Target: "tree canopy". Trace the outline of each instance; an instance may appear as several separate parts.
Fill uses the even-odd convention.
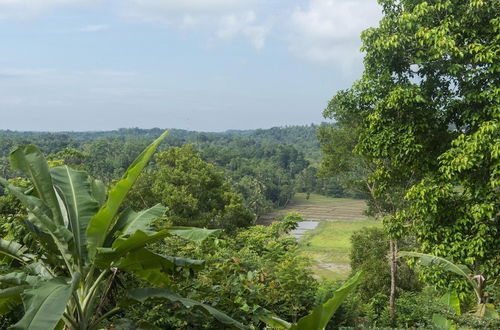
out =
[[[500,87],[499,17],[500,5],[499,1],[458,1],[380,0],[384,15],[378,27],[365,30],[362,35],[365,68],[362,78],[349,89],[336,94],[323,115],[336,121],[336,127],[330,135],[339,140],[348,141],[352,147],[344,153],[339,147],[326,152],[349,156],[340,158],[349,166],[351,159],[361,157],[369,171],[366,181],[372,185],[371,197],[379,200],[379,212],[387,216],[389,233],[397,237],[409,229],[419,243],[422,251],[451,258],[474,269],[476,273],[494,280],[500,273],[499,205],[500,153]],[[448,280],[434,272],[433,281],[448,285]]]

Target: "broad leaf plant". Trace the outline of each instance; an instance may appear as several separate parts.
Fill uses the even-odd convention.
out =
[[[0,316],[22,305],[24,309],[24,316],[11,329],[99,329],[103,321],[133,303],[139,303],[151,298],[170,300],[186,307],[203,311],[228,326],[241,329],[246,327],[210,306],[180,296],[168,289],[171,279],[170,273],[179,267],[194,269],[202,267],[203,261],[161,255],[148,249],[148,244],[176,235],[192,241],[200,241],[213,234],[215,230],[181,227],[171,227],[156,231],[152,230],[152,222],[164,215],[166,208],[159,204],[139,212],[123,208],[122,203],[158,146],[169,132],[165,132],[139,155],[118,182],[107,192],[103,183],[89,177],[86,173],[67,166],[49,167],[42,153],[33,145],[17,147],[10,155],[11,165],[30,179],[33,188],[26,190],[15,186],[0,177],[0,182],[8,191],[19,199],[28,212],[28,217],[21,221],[36,241],[35,247],[23,246],[17,242],[0,239],[0,253],[14,271],[0,275]],[[119,272],[129,272],[153,287],[131,289],[122,302],[109,305],[110,288]]]

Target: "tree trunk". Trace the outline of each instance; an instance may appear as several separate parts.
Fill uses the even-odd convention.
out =
[[[391,276],[390,299],[390,315],[391,323],[394,324],[396,313],[395,302],[396,298],[397,264],[397,255],[398,249],[396,241],[391,239],[390,242],[390,256],[391,272]]]

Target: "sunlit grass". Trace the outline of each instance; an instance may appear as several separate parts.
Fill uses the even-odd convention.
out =
[[[374,220],[354,220],[352,221],[321,221],[317,228],[308,232],[300,241],[300,247],[302,254],[312,259],[314,265],[313,269],[316,275],[324,279],[341,280],[346,280],[350,272],[349,266],[350,262],[349,258],[351,245],[350,238],[353,232],[365,227],[380,227],[381,223]]]

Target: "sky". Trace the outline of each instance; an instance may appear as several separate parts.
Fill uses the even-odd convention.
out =
[[[176,128],[203,131],[222,131],[230,129],[250,129],[289,125],[301,125],[321,122],[323,110],[336,91],[347,88],[361,75],[363,69],[360,34],[366,28],[377,25],[382,13],[376,0],[0,0],[0,129],[47,131],[111,130],[124,127],[159,128]]]

